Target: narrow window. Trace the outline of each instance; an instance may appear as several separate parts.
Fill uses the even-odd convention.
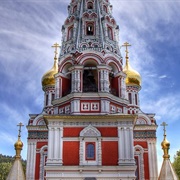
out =
[[[94,35],[94,27],[93,23],[88,23],[86,29],[86,34],[89,35]]]
[[[107,8],[104,4],[103,9],[107,14]]]
[[[87,9],[93,9],[93,3],[92,2],[88,2],[87,7]]]
[[[87,143],[86,148],[86,159],[89,160],[95,160],[95,144],[93,143]]]
[[[132,98],[131,93],[128,94],[129,102],[131,105],[132,103]]]
[[[135,94],[135,101],[136,105],[138,105],[137,94]]]
[[[73,38],[73,26],[71,26],[68,31],[68,40],[69,40]]]
[[[48,93],[46,96],[46,107],[48,104]]]
[[[75,5],[73,9],[73,13],[75,13],[77,10],[77,5]]]
[[[108,27],[108,36],[110,40],[113,40],[113,32],[111,27]]]
[[[55,94],[52,94],[52,102],[54,100]]]

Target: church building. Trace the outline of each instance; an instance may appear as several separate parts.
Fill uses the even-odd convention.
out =
[[[52,68],[42,76],[42,88],[44,92],[44,106],[41,114],[30,114],[30,118],[27,126],[28,134],[28,148],[27,157],[26,180],[130,180],[158,180],[156,145],[156,132],[157,126],[154,114],[141,112],[139,97],[139,92],[141,89],[141,75],[130,66],[130,59],[128,54],[130,44],[124,43],[126,54],[124,66],[122,56],[120,51],[119,32],[119,27],[112,15],[112,6],[109,0],[71,0],[68,10],[68,16],[65,20],[62,26],[62,37],[61,48],[57,43],[53,45],[55,49],[54,64]]]

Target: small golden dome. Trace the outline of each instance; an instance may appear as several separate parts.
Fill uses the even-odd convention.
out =
[[[58,68],[57,59],[55,56],[54,60],[54,64],[52,68],[47,72],[43,75],[42,80],[42,85],[43,87],[49,85],[55,85],[55,80],[54,75],[58,72]]]
[[[19,137],[17,141],[14,145],[15,149],[15,150],[20,149],[22,149],[23,145],[22,141],[21,141]]]
[[[126,57],[126,65],[123,70],[123,72],[127,75],[126,78],[125,83],[126,81],[126,85],[136,85],[140,86],[141,84],[141,78],[140,74],[131,67],[129,63],[128,57]]]
[[[164,136],[164,139],[161,144],[162,148],[164,152],[163,158],[165,159],[169,159],[170,157],[169,153],[170,145],[169,141],[166,139],[166,133]]]

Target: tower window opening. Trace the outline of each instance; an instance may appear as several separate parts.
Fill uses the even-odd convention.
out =
[[[89,35],[94,35],[94,24],[92,23],[88,23],[86,29],[86,34]]]
[[[86,160],[95,160],[95,144],[93,143],[87,143],[86,146]]]
[[[98,90],[97,86],[96,79],[95,79],[97,75],[95,74],[97,73],[96,70],[89,69],[85,69],[87,70],[84,70],[83,77],[83,92],[97,92]]]
[[[92,2],[88,2],[87,5],[87,9],[93,9],[93,3]]]
[[[73,13],[75,13],[77,10],[77,5],[75,5],[73,9]]]
[[[46,96],[46,107],[48,104],[48,93]]]
[[[132,97],[131,93],[128,94],[129,102],[131,105],[132,103]]]
[[[110,40],[113,40],[113,32],[111,27],[108,27],[108,36]]]
[[[73,38],[73,26],[71,26],[68,31],[68,38],[67,39],[69,40]]]
[[[55,98],[55,94],[52,94],[52,102]]]
[[[104,4],[103,9],[107,14],[107,8]]]
[[[135,104],[138,105],[137,94],[135,94]]]

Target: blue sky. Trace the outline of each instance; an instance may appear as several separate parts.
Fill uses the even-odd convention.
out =
[[[23,158],[26,159],[27,145],[26,147],[27,137],[27,132],[26,127],[30,114],[41,113],[43,106],[43,93],[41,83],[41,77],[53,64],[54,53],[51,47],[55,42],[61,43],[61,28],[67,16],[67,6],[71,0],[0,0],[0,84],[0,153],[8,155],[15,155],[14,144],[17,140],[18,130],[17,124],[21,122],[25,125],[22,130],[22,139],[24,146],[22,153]],[[130,48],[130,62],[132,67],[141,73],[142,79],[142,88],[140,92],[140,97],[141,109],[147,113],[155,113],[158,126],[164,121],[168,124],[167,131],[167,138],[171,144],[170,154],[172,161],[174,155],[180,148],[178,137],[180,136],[180,87],[179,83],[180,53],[180,20],[180,1],[172,0],[110,0],[113,7],[113,14],[120,28],[119,44],[121,45],[126,41],[133,45]],[[161,165],[162,159],[162,152],[160,144],[163,138],[163,128],[159,126],[157,132],[157,145],[159,166]],[[121,49],[122,54],[124,57],[124,49]]]

